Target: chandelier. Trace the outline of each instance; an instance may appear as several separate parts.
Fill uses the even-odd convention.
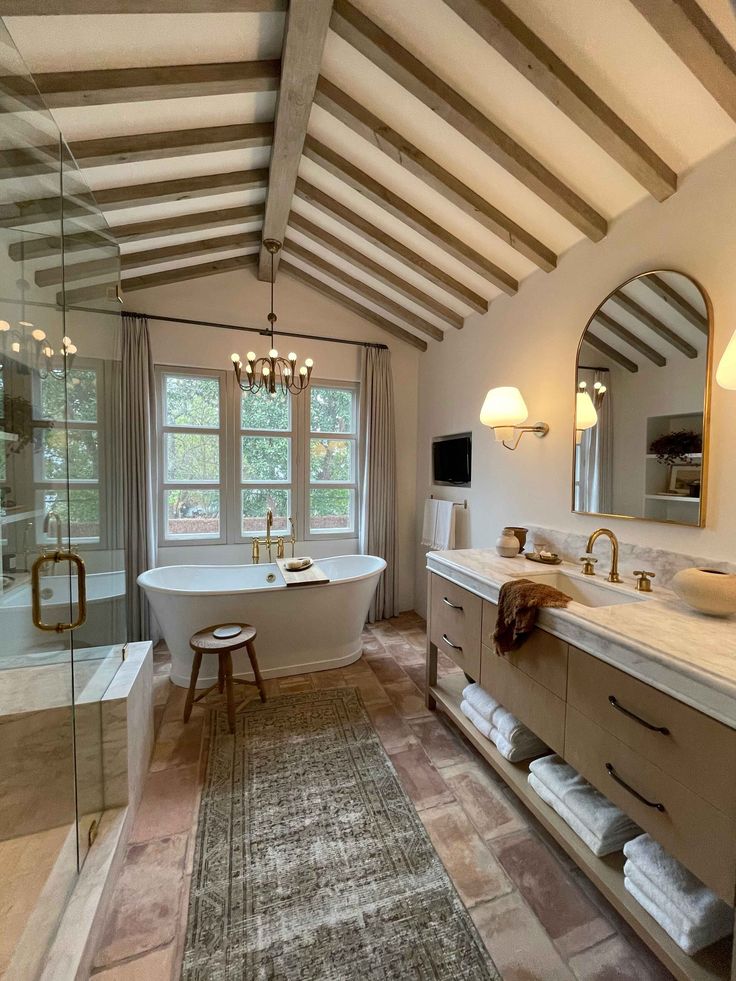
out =
[[[50,345],[45,331],[35,325],[26,318],[25,291],[29,284],[23,278],[17,282],[21,295],[21,318],[14,327],[6,320],[0,320],[0,355],[19,355],[26,359],[30,367],[44,380],[50,376],[63,380],[67,371],[71,369],[77,348],[68,336],[63,337],[58,355]]]
[[[281,243],[272,239],[265,239],[263,244],[271,256],[271,309],[269,315],[271,348],[267,356],[259,357],[252,350],[247,353],[245,366],[237,353],[233,353],[231,357],[238,385],[242,391],[255,393],[263,389],[273,395],[279,390],[285,393],[299,394],[307,388],[310,382],[314,361],[310,358],[306,358],[303,366],[297,370],[297,355],[293,352],[289,353],[287,358],[281,357],[275,347],[274,328],[277,318],[274,312],[274,256],[281,248]]]

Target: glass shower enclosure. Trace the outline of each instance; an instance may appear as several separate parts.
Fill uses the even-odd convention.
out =
[[[125,585],[116,480],[119,470],[119,303],[115,286],[119,279],[119,250],[61,135],[0,20],[0,460],[0,844],[1,976],[31,979],[37,976],[95,836],[105,807],[105,756],[102,699],[122,659],[125,636]]]

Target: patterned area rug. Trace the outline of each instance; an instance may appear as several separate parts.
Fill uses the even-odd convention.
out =
[[[285,696],[265,703],[251,703],[238,715],[235,735],[228,734],[225,713],[212,711],[208,768],[201,802],[182,978],[191,981],[417,981],[501,981],[414,808],[404,792],[355,689],[347,688]]]

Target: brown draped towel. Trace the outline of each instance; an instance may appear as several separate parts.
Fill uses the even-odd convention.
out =
[[[534,627],[538,608],[543,607],[566,607],[572,598],[553,587],[526,579],[508,581],[502,585],[499,595],[497,620],[493,636],[494,646],[498,654],[504,654],[518,647]]]

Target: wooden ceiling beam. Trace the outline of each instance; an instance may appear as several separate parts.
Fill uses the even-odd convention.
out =
[[[525,186],[591,239],[598,242],[607,232],[607,220],[524,148],[396,41],[346,0],[335,0],[331,29],[442,119],[494,160]]]
[[[266,187],[268,179],[268,171],[264,168],[247,171],[197,176],[165,181],[148,182],[140,185],[130,185],[99,189],[94,192],[94,202],[104,212],[155,204],[197,199],[210,196]],[[58,215],[59,201],[56,196],[0,206],[0,227],[48,221]],[[96,210],[90,198],[90,205],[72,203],[72,208],[85,208],[88,214],[94,215]],[[70,212],[65,200],[64,210],[65,218]]]
[[[46,104],[49,109],[126,103],[276,90],[279,84],[280,66],[279,59],[247,62],[225,62],[210,64],[104,69],[34,74],[34,80]]]
[[[696,348],[638,303],[619,290],[609,298],[612,303],[625,311],[677,350],[690,359],[698,358],[698,352]]]
[[[103,138],[72,142],[70,148],[79,168],[86,169],[103,166],[218,152],[270,146],[273,138],[273,124],[269,122],[258,122],[239,125],[221,126]],[[0,164],[4,155],[0,152]]]
[[[286,21],[281,57],[281,74],[275,118],[263,230],[264,241],[271,239],[283,243],[290,211],[323,51],[332,9],[332,0],[290,0]],[[260,251],[258,273],[259,279],[268,280],[277,273],[280,258],[278,253],[272,254],[262,245]]]
[[[238,208],[175,216],[114,226],[105,232],[84,231],[63,236],[64,253],[108,248],[116,245],[179,234],[238,225],[262,219],[264,204],[258,203]],[[11,260],[17,261],[54,256],[61,253],[62,242],[60,237],[51,236],[46,238],[36,238],[11,244],[8,250]]]
[[[318,188],[299,177],[296,187],[296,196],[307,202],[313,207],[399,261],[408,265],[416,272],[457,300],[480,314],[488,311],[489,301],[402,243],[340,203]]]
[[[174,13],[265,13],[286,11],[288,0],[55,0],[52,6],[46,0],[3,0],[3,17],[29,16],[72,15],[129,14]]]
[[[324,77],[319,78],[314,103],[349,127],[353,132],[378,148],[428,186],[538,266],[548,271],[556,267],[557,258],[554,252],[453,175]]]
[[[352,163],[309,135],[304,144],[305,156],[361,194],[368,200],[380,207],[470,269],[506,294],[513,295],[518,289],[518,283],[512,276],[397,195],[371,177]]]
[[[638,281],[648,288],[693,326],[706,336],[709,334],[709,322],[707,317],[702,314],[687,300],[665,280],[659,275],[653,273],[642,277]]]
[[[627,370],[632,373],[637,373],[639,369],[637,364],[595,335],[588,328],[582,341],[590,346]]]
[[[440,341],[444,339],[442,330],[407,308],[364,283],[322,257],[307,249],[290,239],[287,232],[285,246],[287,255],[298,259],[329,277],[358,295],[363,299],[377,306],[387,313],[398,318],[433,339]]]
[[[464,326],[464,317],[409,282],[402,276],[396,274],[299,214],[292,211],[289,217],[287,232],[289,238],[289,229],[293,229],[333,254],[346,260],[384,285],[441,319],[449,325],[459,329]]]
[[[122,289],[124,294],[130,292],[177,283],[243,269],[255,265],[257,261],[257,251],[249,254],[221,259],[201,264],[191,265],[122,279]]]
[[[469,26],[548,99],[659,201],[666,200],[677,188],[677,175],[615,112],[500,0],[445,0],[446,4]]]
[[[311,288],[316,292],[328,298],[377,326],[388,333],[421,351],[427,351],[427,343],[422,339],[381,316],[374,311],[303,270],[284,257],[281,263],[282,270],[292,277],[300,281]]]
[[[66,263],[63,268],[59,266],[38,270],[35,274],[35,281],[38,286],[71,282],[115,271],[118,267],[123,270],[141,267],[214,252],[259,246],[261,238],[260,231],[250,231],[235,234],[128,253],[124,253],[119,257],[109,257],[78,263]]]
[[[696,0],[632,0],[635,7],[732,119],[736,121],[736,52]]]
[[[653,363],[660,367],[666,366],[667,362],[666,358],[653,348],[601,310],[595,314],[594,319],[604,326],[612,333],[647,358]]]

